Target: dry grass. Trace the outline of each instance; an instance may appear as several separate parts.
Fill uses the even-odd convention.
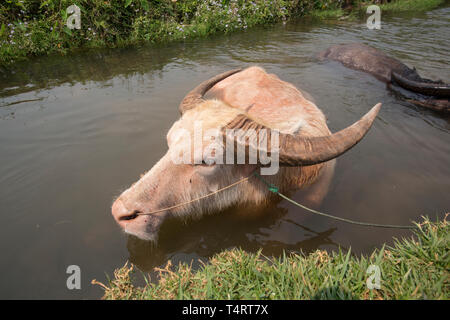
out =
[[[131,278],[133,267],[127,265],[115,271],[113,279],[106,286],[94,280],[94,284],[100,285],[105,289],[104,299],[376,299],[448,299],[450,286],[449,236],[449,225],[446,216],[443,221],[432,222],[426,218],[420,223],[414,237],[395,241],[394,246],[374,251],[370,256],[353,257],[350,251],[330,254],[319,250],[309,255],[294,254],[270,260],[259,252],[253,254],[237,249],[221,252],[213,257],[197,271],[193,271],[191,265],[179,264],[176,268],[169,261],[164,268],[159,269],[159,282],[155,284],[148,281],[146,287],[134,287]],[[367,269],[372,264],[379,266],[381,270],[381,290],[369,290],[366,285]]]

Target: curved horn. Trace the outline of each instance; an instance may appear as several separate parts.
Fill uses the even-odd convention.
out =
[[[378,103],[365,115],[358,121],[352,125],[340,131],[329,136],[315,137],[301,137],[290,134],[279,133],[279,164],[283,166],[303,166],[312,165],[328,161],[337,157],[349,150],[361,140],[369,130],[381,107],[381,103]],[[242,129],[244,130],[253,129],[257,131],[261,129],[266,129],[267,141],[271,141],[271,130],[242,114],[229,123],[224,129]],[[251,142],[238,140],[237,143],[243,145],[247,148],[258,148]]]
[[[239,68],[222,73],[210,79],[203,82],[187,94],[184,98],[180,104],[179,109],[180,113],[183,114],[188,110],[192,109],[200,103],[204,101],[203,98],[204,94],[210,89],[217,83],[230,76],[243,70]]]
[[[440,97],[450,97],[450,85],[444,83],[434,82],[420,82],[411,80],[404,77],[397,73],[393,72],[392,71],[391,78],[402,87],[408,90],[426,95]]]

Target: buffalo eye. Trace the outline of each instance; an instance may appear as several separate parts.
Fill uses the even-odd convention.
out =
[[[215,163],[214,159],[203,159],[201,165],[204,166],[211,166],[215,165]]]

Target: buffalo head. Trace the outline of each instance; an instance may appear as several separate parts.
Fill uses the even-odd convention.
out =
[[[218,151],[217,144],[232,146],[233,151],[245,150],[246,154],[266,152],[272,162],[277,161],[281,169],[275,173],[264,178],[270,182],[275,183],[285,190],[314,179],[320,164],[335,158],[347,151],[360,141],[368,131],[380,108],[380,103],[354,124],[334,134],[330,133],[323,118],[317,119],[329,135],[313,136],[307,132],[300,134],[271,130],[270,125],[257,117],[249,115],[245,110],[216,99],[204,100],[204,94],[219,82],[241,71],[240,69],[226,72],[204,82],[187,94],[180,104],[181,118],[173,124],[167,135],[168,151],[155,165],[134,184],[116,199],[112,207],[112,215],[125,232],[146,240],[155,240],[162,222],[169,216],[184,217],[198,216],[235,205],[248,204],[255,205],[262,204],[270,199],[269,192],[259,179],[254,178],[211,196],[198,201],[192,201],[249,176],[254,171],[271,165],[258,155],[254,162],[237,163],[220,160],[226,156]],[[247,136],[242,139],[232,133],[238,130],[245,133],[250,132],[257,134],[264,131],[264,142],[272,141],[275,136],[277,149],[260,143],[261,135],[256,141]],[[200,135],[201,144],[195,144],[196,135]],[[212,140],[208,131],[217,132]],[[271,105],[267,105],[266,112],[271,112]],[[301,172],[305,177],[297,178]],[[200,132],[195,128],[201,126]],[[312,168],[310,171],[301,168]],[[186,203],[180,207],[176,205]]]

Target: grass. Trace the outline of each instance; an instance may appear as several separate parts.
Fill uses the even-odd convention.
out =
[[[109,47],[120,47],[145,43],[162,43],[170,41],[182,41],[186,39],[203,37],[217,33],[228,33],[237,30],[244,30],[256,25],[270,24],[287,19],[293,15],[301,15],[323,5],[330,7],[338,0],[291,0],[180,0],[176,1],[166,0],[49,0],[38,2],[31,0],[8,0],[0,3],[0,64],[6,65],[15,61],[38,55],[59,53],[64,54],[80,48]],[[81,9],[81,30],[70,29],[65,25],[68,16],[65,9],[74,3]]]
[[[355,0],[357,1],[352,1],[352,5],[344,10],[342,7],[324,8],[313,10],[306,15],[321,19],[339,19],[345,18],[353,21],[358,19],[358,17],[366,17],[366,11],[368,6],[372,5],[376,1]],[[394,0],[391,2],[386,2],[377,4],[380,8],[382,13],[387,14],[392,14],[406,12],[421,12],[434,9],[445,3],[445,0]]]
[[[346,13],[346,11],[340,8],[336,9],[320,10],[315,10],[311,11],[308,15],[314,17],[314,18],[325,19],[336,19],[341,17],[345,15]]]
[[[286,255],[280,258],[269,259],[263,256],[260,251],[256,253],[248,253],[239,249],[227,250],[216,255],[195,272],[188,264],[179,264],[175,269],[169,260],[165,268],[159,269],[159,282],[153,283],[146,277],[146,287],[134,287],[132,277],[135,268],[127,264],[115,271],[113,279],[106,285],[93,279],[93,283],[102,286],[104,290],[103,299],[346,299],[449,299],[450,289],[449,225],[447,216],[441,221],[431,222],[428,218],[424,218],[411,238],[395,240],[394,245],[376,250],[370,255],[357,257],[348,252],[329,253],[318,250],[309,255],[297,254]],[[381,288],[369,290],[366,285],[366,281],[369,276],[366,272],[370,265],[379,266],[381,273]]]
[[[427,1],[421,0],[395,0],[391,2],[379,5],[382,12],[389,13],[401,12],[412,11],[424,11],[431,10],[443,4],[446,0],[425,0]]]
[[[108,47],[114,48],[147,43],[161,43],[203,37],[217,33],[226,33],[249,28],[258,25],[267,25],[297,17],[310,16],[321,19],[354,18],[356,13],[361,13],[369,3],[359,0],[248,0],[47,0],[43,1],[27,0],[8,0],[0,2],[0,67],[35,56],[51,54],[65,54],[81,49]],[[429,10],[442,4],[445,0],[400,0],[380,5],[383,11]],[[81,30],[70,29],[65,25],[68,17],[66,9],[74,3],[81,9]]]

